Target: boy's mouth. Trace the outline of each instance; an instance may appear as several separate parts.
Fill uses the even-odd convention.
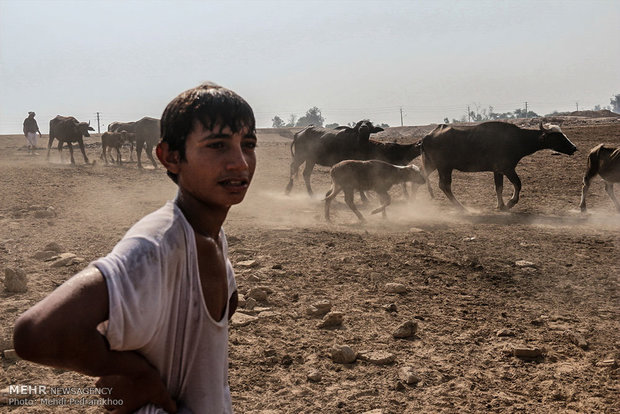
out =
[[[230,190],[242,190],[246,189],[249,185],[249,180],[245,178],[229,178],[218,181],[218,184]]]

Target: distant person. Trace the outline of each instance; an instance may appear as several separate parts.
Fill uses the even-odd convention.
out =
[[[34,117],[35,117],[35,112],[30,111],[27,118],[23,121],[23,131],[27,142],[28,150],[28,154],[33,155],[39,155],[35,152],[37,145],[37,138],[36,134],[38,133],[41,138],[41,134],[37,122]]]
[[[101,397],[124,400],[114,413],[175,413],[232,413],[232,407],[228,381],[228,322],[237,307],[238,298],[233,270],[227,255],[228,247],[222,225],[231,206],[243,200],[255,170],[255,119],[251,106],[234,92],[211,83],[206,83],[180,94],[168,104],[161,118],[161,139],[155,152],[178,188],[177,197],[136,223],[108,255],[95,261],[22,315],[16,322],[14,334],[15,349],[22,358],[47,365],[74,370],[88,375],[101,377],[97,383],[101,387],[112,387],[112,393]]]

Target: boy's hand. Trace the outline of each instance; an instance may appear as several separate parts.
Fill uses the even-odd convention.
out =
[[[173,414],[177,412],[176,404],[170,395],[159,375],[157,370],[152,368],[135,376],[115,375],[101,377],[96,383],[96,387],[107,387],[111,388],[110,394],[101,396],[114,400],[123,400],[122,406],[105,406],[106,409],[114,414],[127,414],[132,413],[141,407],[150,403],[161,407],[167,412]]]

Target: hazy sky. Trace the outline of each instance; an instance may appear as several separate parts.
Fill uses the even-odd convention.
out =
[[[467,109],[495,107],[495,112],[506,112],[525,107],[540,114],[590,108],[609,105],[611,96],[620,93],[620,0],[556,1],[310,1],[30,1],[0,0],[0,133],[20,133],[27,111],[35,110],[42,132],[47,133],[49,120],[59,113],[96,124],[96,112],[100,112],[102,128],[110,122],[136,120],[144,116],[159,117],[166,104],[179,93],[208,79],[239,92],[254,109],[259,127],[270,127],[275,114],[287,121],[291,114],[301,116],[314,105],[320,108],[327,123],[344,124],[365,118],[398,126],[402,107],[405,126],[442,122],[444,117],[461,119]]]

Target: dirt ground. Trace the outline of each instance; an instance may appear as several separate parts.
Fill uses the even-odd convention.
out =
[[[525,158],[516,169],[524,183],[520,202],[509,212],[496,211],[492,173],[454,173],[453,188],[456,197],[469,209],[468,214],[457,213],[438,189],[436,172],[430,177],[437,197],[433,201],[422,187],[414,200],[406,201],[395,186],[386,219],[368,213],[379,204],[376,196],[360,209],[369,222],[362,226],[340,197],[333,203],[331,226],[324,221],[321,197],[329,187],[328,168],[316,168],[312,180],[317,197],[309,199],[300,176],[290,196],[282,194],[288,181],[290,130],[259,130],[258,165],[255,179],[244,203],[233,208],[225,225],[240,292],[245,295],[245,304],[237,311],[255,317],[230,328],[230,381],[234,410],[239,413],[484,413],[620,413],[620,260],[620,220],[598,177],[593,181],[588,199],[589,214],[577,211],[588,150],[603,141],[620,146],[620,123],[614,120],[566,121],[562,129],[580,150],[572,158],[545,150]],[[50,163],[41,149],[38,156],[27,156],[22,135],[0,137],[0,280],[6,268],[23,270],[29,280],[27,293],[9,293],[0,283],[0,351],[0,389],[16,384],[83,387],[94,386],[93,378],[58,369],[45,368],[11,357],[12,333],[15,318],[93,260],[107,253],[134,222],[175,196],[175,187],[161,169],[138,170],[135,163],[108,167],[99,160],[100,147],[95,137],[88,139],[88,156],[97,163],[85,166],[79,152],[75,154],[77,165],[61,164],[54,149]],[[39,404],[29,407],[0,405],[0,412],[23,413],[99,413],[104,409],[79,405],[53,406]],[[326,300],[344,317],[341,326],[319,329],[320,317],[307,314],[312,304]],[[392,128],[377,137],[411,143],[433,127]],[[58,268],[41,253],[51,241],[77,256]],[[333,362],[331,348],[344,345],[359,353],[356,362],[344,364]],[[416,335],[400,340],[392,335],[405,322],[417,323]],[[266,301],[253,303],[248,294],[257,287],[268,293]],[[407,290],[402,293],[389,293],[387,283],[401,283]],[[532,358],[517,356],[523,347],[540,353]],[[506,182],[505,198],[513,188]]]

